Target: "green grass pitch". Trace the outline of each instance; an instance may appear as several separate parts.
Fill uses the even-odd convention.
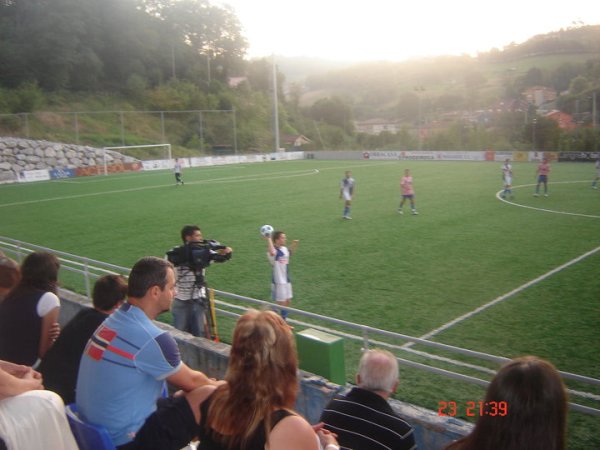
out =
[[[310,160],[184,169],[185,186],[175,186],[173,173],[162,171],[0,186],[0,235],[128,267],[144,255],[163,256],[165,251],[180,242],[179,232],[183,224],[194,223],[200,225],[206,237],[216,239],[234,248],[232,261],[208,268],[208,283],[216,289],[267,300],[270,286],[270,267],[265,256],[266,244],[259,234],[260,225],[269,224],[301,242],[290,266],[294,289],[293,307],[404,334],[421,336],[593,250],[600,247],[600,190],[590,189],[595,172],[592,163],[553,163],[548,197],[534,197],[535,163],[514,163],[514,204],[501,201],[495,195],[502,187],[500,162],[400,162]],[[560,369],[600,379],[600,252],[593,254],[432,337],[436,341],[506,357],[533,354],[549,359]],[[401,367],[403,380],[398,397],[437,410],[438,401],[479,399],[482,389]],[[569,426],[570,448],[600,448],[598,418],[572,413]],[[412,169],[419,215],[398,215],[399,181],[405,168]],[[351,221],[342,220],[343,201],[338,198],[340,181],[345,170],[351,170],[357,182]],[[600,394],[600,389],[575,384],[570,387]],[[588,405],[598,407],[597,400]]]

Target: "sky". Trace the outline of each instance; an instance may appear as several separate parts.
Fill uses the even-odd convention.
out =
[[[211,3],[222,6],[227,4],[232,7],[242,26],[243,33],[249,43],[248,58],[273,55],[314,57],[344,61],[366,61],[379,60],[400,61],[412,58],[445,55],[475,54],[496,48],[501,49],[513,42],[519,44],[536,35],[574,26],[573,23],[589,25],[600,24],[600,7],[597,0],[550,1],[546,0],[507,0],[492,2],[481,0],[415,0],[409,1],[393,0],[212,0]]]

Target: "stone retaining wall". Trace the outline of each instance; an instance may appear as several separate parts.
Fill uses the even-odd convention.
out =
[[[104,165],[105,159],[107,164],[132,163],[135,159],[110,150],[106,150],[106,156],[103,149],[85,146],[7,137],[0,137],[0,183],[17,181],[21,172],[30,170],[49,169],[71,169],[100,166]]]

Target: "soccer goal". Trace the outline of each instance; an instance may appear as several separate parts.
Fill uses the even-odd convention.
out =
[[[165,144],[134,145],[128,146],[112,146],[103,148],[103,158],[104,174],[107,175],[109,166],[117,159],[124,160],[125,163],[137,161],[141,162],[150,160],[155,161],[164,161],[167,169],[168,168],[172,158],[171,144]]]

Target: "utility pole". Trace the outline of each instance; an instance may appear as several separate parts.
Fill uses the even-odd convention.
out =
[[[597,97],[597,93],[595,92],[593,93],[592,102],[592,125],[594,140],[594,149],[596,153],[598,150],[598,143],[599,137],[597,133],[596,134],[597,124],[597,102],[596,104]]]
[[[207,49],[206,55],[207,63],[207,77],[208,85],[210,88],[211,80],[211,76],[210,57],[210,53]]]
[[[597,127],[597,102],[596,104],[597,96],[596,98],[597,94],[596,92],[593,93],[592,102],[592,126],[595,131]]]
[[[535,151],[536,147],[535,142],[536,122],[537,122],[536,118],[533,118],[532,121],[532,151],[536,152]]]
[[[425,90],[426,89],[422,86],[418,86],[414,88],[417,93],[418,97],[418,151],[422,150],[422,98],[422,94]]]

